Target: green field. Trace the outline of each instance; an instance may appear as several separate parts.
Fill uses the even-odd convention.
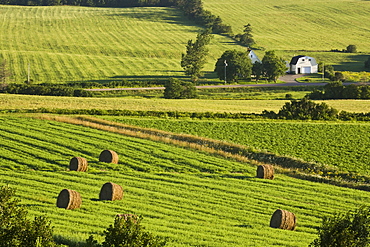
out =
[[[247,113],[260,113],[264,110],[274,111],[278,112],[284,104],[289,101],[283,100],[215,100],[185,99],[177,100],[155,99],[111,98],[92,98],[70,97],[31,96],[27,95],[18,95],[0,94],[0,110],[15,109],[35,109],[39,108],[62,109],[110,109],[144,111],[174,111],[197,112],[227,112],[236,113],[240,112]],[[370,105],[367,100],[330,100],[324,102],[337,109],[352,112],[370,112]]]
[[[254,38],[258,45],[267,50],[276,50],[278,54],[288,60],[294,55],[307,55],[315,57],[317,60],[334,65],[337,70],[351,70],[360,71],[364,70],[363,65],[364,58],[370,53],[369,34],[370,29],[368,24],[370,20],[369,9],[370,11],[370,2],[358,0],[317,0],[308,2],[303,0],[296,1],[292,0],[284,0],[276,1],[270,0],[264,1],[252,0],[247,2],[240,0],[231,0],[226,2],[221,0],[204,0],[204,7],[216,15],[220,15],[225,23],[231,25],[235,33],[241,33],[243,30],[243,25],[250,23],[253,29]],[[364,52],[361,54],[355,54],[337,53],[327,52],[333,49],[344,49],[351,44],[356,45],[359,52]],[[263,55],[263,51],[256,51],[259,55]]]
[[[177,120],[147,119],[112,117],[104,117],[104,118],[128,124],[174,132],[195,135],[245,145],[270,152],[275,154],[284,155],[300,158],[306,161],[309,161],[336,166],[343,171],[352,171],[356,173],[366,174],[370,175],[369,158],[367,154],[370,146],[368,141],[370,137],[370,124],[360,123],[307,122],[279,121],[227,121],[205,120],[201,121],[191,120]]]
[[[1,184],[8,184],[17,190],[18,197],[29,211],[30,216],[45,215],[51,220],[58,242],[73,246],[87,238],[91,234],[101,240],[100,233],[111,223],[116,213],[132,213],[144,215],[143,223],[150,232],[170,238],[169,246],[306,246],[317,236],[316,229],[324,216],[369,204],[370,195],[366,192],[291,178],[278,173],[274,180],[263,180],[255,178],[256,167],[247,163],[242,163],[158,142],[125,136],[120,134],[74,125],[51,121],[33,119],[25,117],[12,117],[3,115],[0,122],[2,130],[1,146],[2,146],[0,178]],[[273,212],[278,208],[285,209],[295,213],[298,220],[297,231],[286,231],[269,228],[269,221]],[[83,200],[82,208],[74,210],[66,210],[55,207],[58,192],[65,188],[77,190],[81,193]],[[123,185],[125,193],[124,200],[111,202],[97,200],[101,185],[108,181]],[[82,156],[89,160],[89,171],[85,173],[67,171],[69,160],[75,156]],[[98,155],[104,149],[113,149],[119,154],[120,160],[118,165],[108,164],[98,162]]]
[[[161,79],[171,77],[183,77],[184,73],[180,65],[181,54],[185,52],[185,45],[189,39],[195,39],[198,32],[201,28],[185,18],[178,10],[171,8],[100,8],[67,6],[39,7],[0,6],[1,31],[0,42],[0,53],[7,61],[13,74],[12,79],[17,82],[23,82],[27,79],[28,64],[30,64],[31,78],[36,83],[46,82],[51,83],[63,83],[69,81],[77,82],[82,81],[110,81],[128,79]],[[226,37],[215,35],[209,47],[210,55],[206,70],[213,71],[215,62],[224,50],[235,48],[242,49]]]
[[[170,77],[186,78],[180,65],[181,56],[189,39],[195,39],[197,33],[201,28],[183,16],[181,12],[173,8],[102,8],[63,6],[45,7],[6,6],[0,5],[1,32],[0,41],[0,54],[7,62],[12,73],[10,81],[20,83],[26,81],[30,63],[30,76],[34,83],[58,83],[88,81],[107,82],[128,79],[138,80],[155,79],[166,79]],[[262,49],[255,52],[262,58],[265,50],[276,50],[279,55],[288,61],[294,55],[302,54],[310,55],[327,64],[333,64],[337,70],[362,71],[364,62],[370,53],[370,46],[368,42],[369,1],[348,0],[311,1],[309,5],[302,1],[283,0],[278,3],[272,0],[266,1],[250,1],[246,4],[239,0],[224,2],[217,0],[205,0],[204,8],[222,17],[225,24],[232,25],[235,33],[241,32],[244,24],[252,23],[254,38]],[[209,81],[217,81],[213,72],[215,61],[226,50],[231,49],[246,50],[225,36],[215,35],[209,46],[210,52],[205,69],[205,78]],[[354,54],[327,52],[332,49],[344,49],[350,44],[356,44],[360,53]]]

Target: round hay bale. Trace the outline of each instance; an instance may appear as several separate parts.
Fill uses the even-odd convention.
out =
[[[112,201],[117,200],[121,200],[123,197],[123,190],[121,186],[120,185],[109,182],[106,182],[102,187],[99,195],[99,199],[102,200],[110,200]]]
[[[59,194],[57,200],[57,207],[62,208],[69,209],[73,209],[80,208],[82,201],[80,194],[76,191],[67,189],[63,189]]]
[[[109,150],[106,150],[102,151],[99,157],[99,161],[103,162],[110,163],[118,164],[118,155],[115,151]]]
[[[72,171],[79,171],[83,172],[87,171],[88,163],[86,159],[81,157],[75,157],[70,160],[69,169]]]
[[[257,168],[257,178],[270,179],[274,179],[274,169],[272,165],[259,165]]]
[[[270,221],[270,227],[274,228],[278,228],[288,230],[295,230],[296,226],[296,216],[292,213],[288,211],[279,209],[277,209],[273,214]]]

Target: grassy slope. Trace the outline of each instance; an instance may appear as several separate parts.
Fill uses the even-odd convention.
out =
[[[114,215],[118,213],[135,213],[144,215],[144,225],[151,231],[159,235],[171,237],[170,246],[307,246],[316,236],[316,227],[321,223],[321,217],[332,213],[356,208],[362,205],[368,205],[370,195],[365,192],[294,179],[277,174],[276,179],[271,181],[256,179],[254,166],[223,159],[163,144],[67,124],[24,118],[9,117],[3,116],[0,120],[3,137],[1,141],[5,151],[1,155],[0,182],[17,188],[19,197],[32,216],[46,214],[52,221],[59,239],[66,243],[73,243],[81,241],[93,234],[99,238],[99,233],[113,222]],[[295,213],[298,218],[298,227],[295,232],[272,229],[268,226],[271,215],[278,207]],[[64,188],[74,189],[80,192],[83,198],[83,208],[71,211],[56,208],[55,204],[58,193]],[[109,180],[124,186],[125,196],[123,201],[108,202],[96,201],[101,185]],[[75,155],[82,155],[89,160],[89,173],[66,172],[69,159]],[[99,151],[106,148],[115,149],[121,158],[118,166],[96,162]],[[149,167],[151,171],[142,172],[142,167]],[[232,173],[238,169],[243,173]]]
[[[240,0],[231,0],[226,2],[221,0],[204,0],[204,7],[213,13],[221,16],[225,23],[231,25],[235,33],[241,33],[244,25],[248,23],[252,24],[254,38],[259,46],[263,47],[268,50],[275,50],[288,61],[294,55],[306,54],[316,57],[319,61],[323,61],[328,64],[336,65],[335,68],[339,70],[353,70],[360,71],[364,70],[363,63],[366,57],[370,53],[369,34],[370,29],[368,24],[370,20],[369,12],[370,6],[370,1],[350,0],[317,0],[308,2],[303,0],[282,0],[278,1],[270,0],[265,1],[251,0],[247,2]],[[345,49],[349,44],[354,44],[362,54],[328,53],[332,49]],[[263,52],[256,51],[258,54],[263,56]]]
[[[277,112],[285,104],[286,100],[205,100],[193,99],[177,100],[155,99],[110,98],[89,98],[67,97],[34,96],[22,95],[16,95],[0,94],[0,110],[9,109],[31,109],[44,108],[67,109],[117,109],[140,110],[146,111],[150,110],[159,111],[175,111],[198,112],[231,112],[260,113],[264,110],[272,110]],[[370,112],[370,105],[367,100],[331,100],[325,102],[330,106],[340,110],[351,112]]]
[[[18,82],[23,82],[27,77],[27,65],[31,63],[31,78],[36,82],[44,82],[59,83],[69,81],[82,81],[86,80],[109,81],[131,78],[135,79],[166,78],[173,76],[180,77],[184,76],[180,65],[181,55],[185,50],[185,46],[188,40],[196,38],[197,32],[201,29],[182,16],[181,12],[171,8],[92,8],[67,6],[39,7],[0,6],[0,14],[2,35],[0,37],[0,53],[7,60],[14,75],[13,79]],[[215,61],[225,49],[235,48],[242,49],[227,38],[215,34],[210,47],[209,62],[206,66],[205,70],[213,70]]]

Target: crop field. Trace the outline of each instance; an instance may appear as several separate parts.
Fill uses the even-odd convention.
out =
[[[1,156],[0,177],[1,185],[7,184],[17,189],[17,196],[29,212],[29,216],[46,215],[52,222],[58,242],[73,246],[83,241],[91,234],[101,241],[101,232],[113,223],[114,216],[118,213],[132,213],[144,216],[143,225],[152,233],[169,238],[169,246],[307,246],[317,235],[316,228],[320,225],[322,217],[357,208],[362,205],[369,205],[370,194],[366,192],[296,179],[277,173],[274,180],[264,180],[255,178],[256,167],[247,163],[242,163],[205,153],[148,140],[130,137],[115,133],[69,124],[23,117],[3,115],[0,119],[2,152]],[[298,224],[296,232],[269,228],[269,223],[272,213],[279,208],[296,213]],[[59,192],[65,188],[76,190],[81,194],[83,202],[81,209],[71,210],[56,208],[56,199]],[[108,181],[119,184],[125,189],[124,200],[111,202],[97,200],[101,185]],[[89,169],[87,173],[67,171],[69,160],[76,155],[87,158],[89,162]],[[114,150],[119,154],[120,162],[116,165],[98,162],[98,154],[104,149]]]
[[[101,109],[108,110],[115,109],[119,110],[152,111],[207,112],[254,113],[262,113],[263,110],[266,110],[278,112],[287,101],[285,100],[224,100],[190,99],[171,100],[160,98],[152,99],[138,98],[93,98],[71,97],[32,96],[25,95],[0,94],[0,110],[17,109],[35,109],[39,108],[60,109]],[[336,109],[351,112],[370,112],[370,105],[368,100],[330,100],[323,102]]]
[[[182,133],[194,135],[241,144],[278,154],[301,158],[306,161],[312,161],[324,164],[334,165],[345,171],[352,171],[363,174],[370,174],[368,150],[370,149],[370,145],[368,141],[370,137],[370,124],[358,123],[313,122],[269,121],[268,120],[255,122],[251,121],[214,121],[205,120],[201,121],[183,120],[146,119],[114,117],[104,117],[104,118],[132,125],[136,125],[142,127],[159,129],[176,133]]]
[[[278,54],[288,60],[294,55],[300,55],[300,54],[312,56],[325,63],[334,65],[337,70],[350,70],[359,71],[364,70],[363,65],[366,55],[370,54],[369,34],[370,28],[368,24],[370,20],[369,9],[370,11],[370,2],[358,0],[317,0],[308,2],[303,0],[282,0],[278,1],[270,0],[264,1],[252,0],[247,3],[242,0],[232,0],[228,1],[216,0],[204,0],[204,7],[213,13],[220,16],[226,24],[231,25],[235,33],[241,33],[243,30],[243,25],[250,23],[252,27],[254,38],[258,45],[268,50],[276,50]],[[343,50],[350,44],[356,45],[359,52],[364,52],[361,54],[351,54],[327,52],[333,49]],[[263,51],[256,51],[259,56],[263,56]]]
[[[0,6],[1,31],[0,42],[0,54],[6,59],[12,73],[11,79],[16,82],[23,82],[27,79],[28,69],[30,63],[30,78],[36,83],[46,82],[51,83],[61,83],[69,81],[110,81],[128,79],[158,79],[172,77],[183,77],[184,73],[180,65],[181,55],[186,51],[185,46],[189,39],[195,40],[197,33],[202,29],[182,16],[181,12],[171,8],[101,8],[62,6],[44,7]],[[231,39],[216,34],[209,46],[210,52],[209,61],[204,70],[213,71],[216,60],[226,49],[244,49],[233,43]]]

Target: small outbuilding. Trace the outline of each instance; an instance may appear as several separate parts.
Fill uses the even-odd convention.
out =
[[[307,56],[301,55],[300,55],[292,58],[290,63],[289,65],[290,67],[289,72],[293,74],[305,74],[318,73],[318,65],[315,59],[315,58]]]
[[[251,60],[252,64],[254,64],[256,62],[261,63],[261,61],[258,57],[253,51],[254,50],[252,50],[248,48],[247,53],[249,57]]]

